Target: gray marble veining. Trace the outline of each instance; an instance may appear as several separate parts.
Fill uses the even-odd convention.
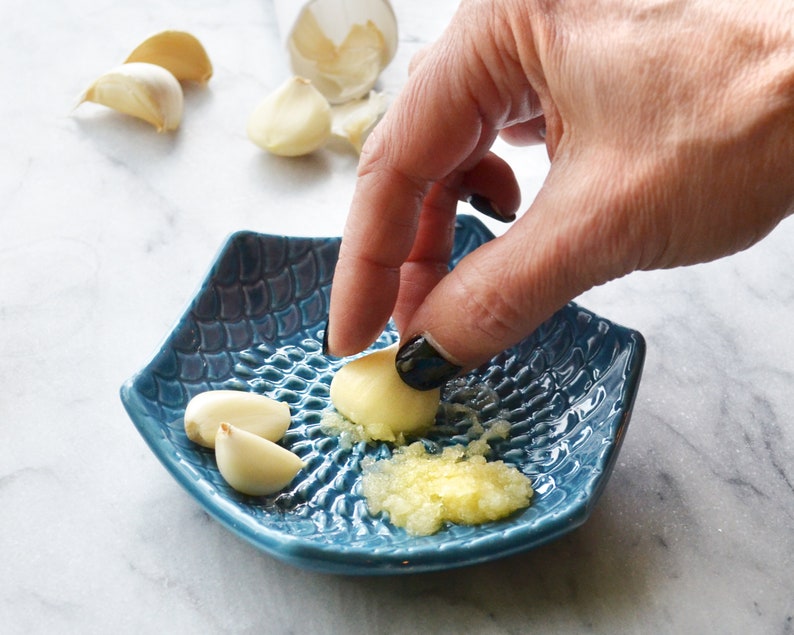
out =
[[[0,534],[4,563],[0,570],[0,631],[7,633],[393,633],[788,633],[794,631],[794,335],[794,223],[789,219],[756,248],[721,262],[665,272],[636,274],[590,291],[578,300],[593,311],[642,331],[649,343],[645,371],[630,430],[608,487],[589,523],[563,539],[530,553],[462,570],[397,578],[337,578],[294,569],[257,552],[212,521],[167,475],[129,422],[118,398],[118,386],[147,360],[191,296],[224,237],[238,229],[305,235],[339,235],[354,182],[356,156],[331,149],[297,162],[264,155],[245,138],[245,120],[257,101],[288,74],[270,2],[210,1],[39,4],[12,1],[0,5],[0,77],[5,85],[0,138]],[[100,73],[118,63],[145,35],[165,28],[185,28],[202,38],[217,70],[208,88],[187,90],[184,124],[176,135],[157,135],[148,125],[87,105],[72,111],[78,94]],[[403,83],[411,56],[440,33],[457,3],[395,2],[401,30],[398,56],[382,77],[381,87],[393,95]],[[529,201],[540,186],[548,167],[543,149],[520,150],[499,144],[498,150],[513,164]]]

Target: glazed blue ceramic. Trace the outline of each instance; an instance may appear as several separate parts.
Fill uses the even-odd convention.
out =
[[[384,444],[345,446],[319,429],[322,413],[330,407],[329,387],[332,376],[345,361],[325,357],[321,350],[331,282],[341,239],[284,237],[241,231],[229,237],[192,302],[150,362],[123,385],[120,396],[135,426],[166,469],[217,521],[258,548],[288,563],[317,571],[347,574],[395,574],[438,570],[479,563],[538,547],[585,523],[606,484],[625,435],[639,383],[645,347],[640,333],[617,325],[574,304],[567,305],[522,342],[445,388],[443,401],[468,404],[483,422],[506,418],[512,426],[509,439],[492,443],[492,457],[515,466],[530,478],[536,493],[530,506],[501,521],[475,526],[448,525],[434,535],[417,538],[390,524],[386,516],[370,514],[360,490],[362,458],[388,456],[390,448]],[[308,465],[284,491],[268,497],[249,497],[233,491],[221,478],[212,452],[187,440],[183,427],[184,408],[192,396],[214,388],[257,392],[291,404],[292,424],[281,444],[299,455]],[[452,265],[493,235],[474,217],[460,216],[457,225]],[[424,441],[430,448],[467,440],[467,422],[440,413],[436,428]],[[398,337],[391,326],[372,348],[390,345]]]

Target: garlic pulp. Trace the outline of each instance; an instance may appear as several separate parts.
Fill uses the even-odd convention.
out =
[[[158,65],[168,70],[180,81],[194,81],[200,83],[206,83],[212,75],[213,71],[212,65],[206,51],[200,41],[190,33],[174,30],[168,30],[153,35],[137,46],[127,58],[126,63],[137,62],[144,62]]]
[[[215,440],[215,455],[219,471],[228,484],[239,492],[254,496],[261,496],[274,493],[286,487],[304,466],[303,462],[298,456],[273,442],[224,422],[218,428]]]
[[[413,535],[429,535],[439,531],[446,522],[467,525],[475,525],[504,518],[515,511],[529,506],[533,493],[530,479],[514,466],[501,461],[488,462],[482,455],[468,455],[463,445],[446,446],[440,454],[429,454],[420,441],[396,450],[391,458],[378,460],[366,459],[363,463],[362,490],[371,513],[388,512],[390,521]]]
[[[310,81],[300,77],[294,77],[288,80],[266,98],[255,108],[248,121],[247,132],[250,139],[259,146],[274,154],[282,156],[298,156],[310,153],[324,145],[331,133],[331,112],[329,103]]]
[[[277,441],[283,437],[290,424],[290,409],[287,403],[274,400],[259,394],[235,390],[210,390],[196,395],[190,400],[185,410],[184,423],[186,433],[189,439],[205,447],[214,448],[217,429],[224,422],[272,441]]]
[[[83,94],[78,101],[78,106],[85,102],[92,102],[112,108],[118,111],[141,119],[155,126],[158,132],[173,130],[180,126],[183,110],[183,91],[177,79],[167,70],[154,64],[138,62],[121,65],[100,76]]]

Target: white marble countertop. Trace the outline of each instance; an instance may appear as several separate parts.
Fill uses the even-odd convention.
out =
[[[253,105],[288,74],[269,0],[93,2],[77,0],[67,3],[4,2],[0,8],[3,94],[0,134],[0,426],[0,630],[5,633],[495,633],[785,633],[794,631],[794,426],[791,415],[794,374],[794,221],[788,221],[756,248],[721,262],[674,271],[636,274],[586,294],[581,304],[645,334],[648,348],[644,375],[631,425],[612,478],[593,516],[584,526],[547,547],[501,561],[449,572],[390,578],[344,578],[301,571],[257,551],[218,525],[175,483],[150,452],[121,407],[117,389],[147,361],[183,309],[227,234],[239,229],[292,234],[335,235],[340,232],[354,181],[356,156],[328,150],[298,161],[267,156],[247,141],[244,124]],[[190,30],[204,42],[216,69],[208,89],[188,89],[184,120],[179,133],[158,135],[146,124],[89,105],[71,112],[77,96],[97,75],[120,62],[144,36],[167,27]],[[401,32],[398,56],[382,77],[381,87],[392,94],[400,88],[412,53],[439,34],[457,2],[395,1]],[[544,151],[501,148],[520,176],[528,202],[548,169]]]

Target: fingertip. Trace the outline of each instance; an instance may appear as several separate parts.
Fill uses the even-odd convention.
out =
[[[512,222],[516,217],[516,212],[521,202],[521,191],[514,173],[509,164],[501,158],[492,152],[488,152],[476,165],[465,173],[460,186],[463,200],[469,203],[474,209],[488,217],[503,222]]]
[[[505,214],[500,210],[496,204],[484,196],[477,194],[471,194],[466,200],[475,210],[492,219],[502,222],[508,223],[513,221],[517,218],[515,213],[509,214]]]

